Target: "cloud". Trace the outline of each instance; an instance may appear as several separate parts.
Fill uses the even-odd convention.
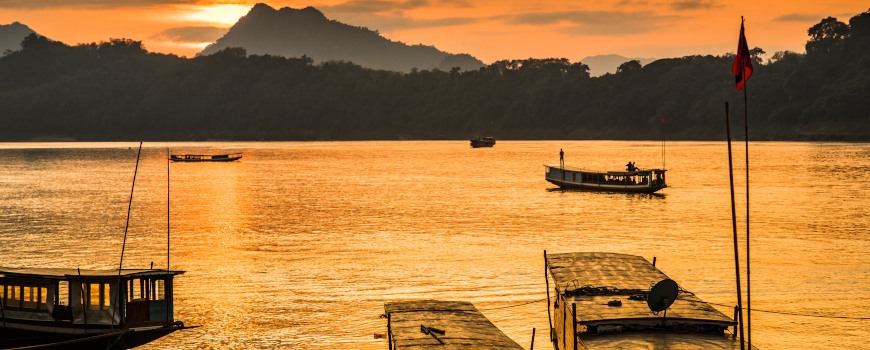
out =
[[[320,7],[320,10],[340,14],[368,14],[388,12],[396,10],[406,10],[420,8],[428,5],[428,0],[409,0],[404,2],[396,1],[374,0],[352,0],[337,5]]]
[[[73,7],[96,8],[113,8],[136,7],[144,7],[164,5],[177,5],[184,4],[191,5],[200,2],[200,0],[0,0],[0,8],[30,9],[45,8],[66,8]]]
[[[776,18],[772,21],[785,22],[816,22],[828,17],[823,15],[790,13],[792,14],[784,15]]]
[[[480,18],[466,17],[454,17],[435,19],[416,19],[406,16],[404,11],[431,6],[427,0],[390,1],[380,0],[353,0],[331,6],[323,6],[319,8],[327,17],[355,25],[363,25],[369,28],[376,29],[381,32],[391,32],[399,30],[453,26],[479,22]],[[462,5],[465,0],[446,0]]]
[[[169,41],[179,43],[207,43],[214,42],[225,34],[230,29],[210,26],[194,26],[192,27],[180,27],[167,29],[150,37],[150,39],[157,41]]]
[[[647,5],[650,3],[647,1],[637,1],[625,0],[621,0],[614,5],[618,7],[623,6],[634,6]]]
[[[679,11],[687,10],[706,9],[725,7],[722,5],[716,5],[712,0],[708,1],[702,0],[687,0],[683,1],[678,1],[671,3],[672,10]]]
[[[651,12],[592,11],[568,11],[564,12],[550,12],[530,13],[506,17],[506,22],[510,24],[543,26],[569,22],[570,26],[559,28],[560,31],[574,35],[620,36],[650,32],[668,26],[682,17],[676,16],[657,15]]]

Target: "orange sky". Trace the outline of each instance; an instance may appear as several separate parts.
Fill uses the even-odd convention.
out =
[[[493,60],[535,57],[566,57],[575,61],[587,56],[603,54],[619,54],[627,57],[662,58],[698,54],[719,54],[735,51],[741,14],[747,18],[747,38],[751,47],[759,46],[771,54],[775,51],[788,50],[803,52],[807,29],[824,17],[833,16],[845,22],[853,15],[868,10],[868,2],[848,0],[829,2],[801,0],[784,1],[666,0],[613,0],[561,1],[465,0],[246,1],[196,0],[0,0],[0,25],[17,21],[50,38],[70,44],[124,37],[143,41],[149,51],[192,56],[221,34],[221,28],[229,27],[255,3],[264,2],[275,8],[287,6],[295,8],[314,6],[331,19],[380,31],[385,37],[411,44],[424,43],[452,53],[469,53],[490,64]]]

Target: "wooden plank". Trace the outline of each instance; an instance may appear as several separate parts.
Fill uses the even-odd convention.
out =
[[[505,349],[516,350],[523,349],[517,343],[508,337],[496,327],[469,302],[428,300],[410,301],[385,303],[385,311],[389,321],[388,330],[393,344],[397,350],[418,349]],[[443,344],[430,335],[421,332],[421,325],[441,330],[446,333],[437,335]]]

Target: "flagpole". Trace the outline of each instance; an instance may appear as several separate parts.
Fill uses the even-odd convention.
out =
[[[746,58],[752,60],[751,54],[747,51],[743,58],[743,67],[742,71],[743,77],[744,106],[745,128],[745,144],[746,198],[746,253],[747,297],[747,325],[746,329],[747,335],[747,344],[751,350],[751,297],[750,242],[750,229],[749,174],[748,132],[748,83],[746,73]],[[741,15],[741,29],[744,33],[744,43],[745,41],[745,19]],[[745,48],[748,49],[748,44]]]

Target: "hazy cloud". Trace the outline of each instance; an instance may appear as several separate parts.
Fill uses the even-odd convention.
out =
[[[650,3],[647,1],[637,1],[625,0],[621,0],[614,5],[618,7],[623,6],[634,6],[647,5]]]
[[[428,5],[428,0],[422,0],[394,1],[376,0],[354,0],[331,6],[323,6],[318,9],[324,11],[328,11],[332,13],[345,14],[383,13],[398,10],[406,10],[420,8]]]
[[[783,22],[816,22],[828,17],[823,15],[809,14],[804,14],[792,13],[775,18],[774,21]]]
[[[405,15],[403,11],[431,6],[427,0],[390,1],[380,0],[353,0],[332,6],[323,6],[319,8],[327,17],[355,25],[362,25],[372,29],[376,29],[381,32],[390,32],[400,30],[452,26],[468,24],[477,22],[481,19],[469,17],[456,17],[436,19],[415,19]],[[463,4],[465,0],[441,0],[443,1],[454,1],[459,4]]]
[[[210,26],[194,26],[192,27],[180,27],[167,29],[150,37],[150,39],[158,41],[170,41],[180,43],[199,43],[214,42],[225,34],[230,29]]]
[[[704,0],[686,0],[684,1],[678,1],[671,3],[672,9],[676,11],[690,10],[701,9],[707,9],[723,7],[725,6],[721,5],[717,5],[711,0],[706,1]]]
[[[413,19],[400,13],[395,15],[383,15],[367,14],[346,16],[335,18],[342,22],[360,26],[365,26],[373,30],[386,33],[401,30],[440,27],[452,26],[469,24],[478,22],[481,19],[468,17],[459,17],[435,19]]]
[[[674,21],[682,17],[676,16],[657,15],[651,12],[592,11],[568,11],[564,12],[531,13],[518,15],[508,17],[506,22],[510,24],[539,25],[549,25],[567,22],[574,25],[558,29],[568,34],[579,35],[619,36],[650,32],[668,26]]]
[[[65,8],[74,7],[97,8],[143,7],[161,5],[196,4],[200,0],[0,0],[0,8],[36,9],[37,8]]]

